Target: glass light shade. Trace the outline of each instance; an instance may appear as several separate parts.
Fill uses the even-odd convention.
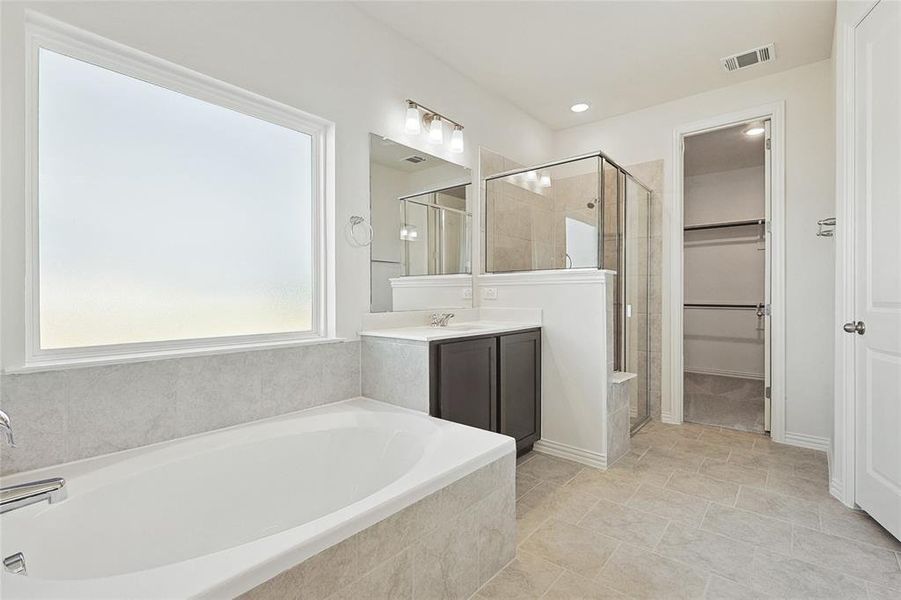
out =
[[[541,176],[539,182],[542,188],[547,188],[551,187],[551,178],[549,175],[545,174]]]
[[[414,105],[410,104],[406,110],[405,125],[404,132],[410,135],[417,135],[421,132],[420,117],[419,109]]]
[[[528,171],[526,174],[526,180],[530,182],[534,182],[538,181],[538,175],[537,171]]]
[[[418,238],[418,231],[416,225],[403,225],[400,231],[400,239],[404,241],[416,241]]]
[[[434,116],[430,122],[429,133],[429,142],[435,144],[439,144],[443,143],[443,126],[440,117]]]
[[[464,150],[464,144],[463,133],[462,128],[456,126],[452,133],[450,145],[450,151],[454,153],[462,153]]]

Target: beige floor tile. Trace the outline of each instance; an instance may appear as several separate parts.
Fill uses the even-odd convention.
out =
[[[865,512],[848,509],[837,502],[825,503],[820,504],[820,516],[821,528],[823,532],[887,548],[901,553],[901,543]]]
[[[579,491],[597,498],[601,498],[620,503],[624,502],[635,493],[640,484],[640,479],[632,473],[622,470],[616,470],[602,471],[594,469],[584,469],[564,486]]]
[[[753,487],[741,486],[735,507],[741,509],[748,510],[762,515],[787,521],[806,527],[814,529],[819,529],[820,520],[818,503]]]
[[[865,583],[860,580],[833,570],[782,555],[759,549],[751,567],[751,587],[757,592],[769,596],[802,600],[813,599],[827,599],[860,600],[867,598]]]
[[[547,600],[617,600],[629,597],[594,581],[587,579],[569,571],[565,571],[550,588],[543,598]]]
[[[767,480],[766,489],[779,493],[814,501],[830,500],[831,496],[828,490],[828,484],[826,480],[810,480],[799,477],[797,475],[785,473],[775,470],[769,470]]]
[[[609,473],[626,473],[636,478],[639,482],[664,487],[675,469],[672,465],[656,463],[652,458],[648,460],[640,460],[633,465],[615,465],[608,470]]]
[[[901,591],[892,589],[872,583],[871,582],[866,585],[869,592],[869,600],[897,600],[901,595]]]
[[[651,548],[658,543],[668,523],[666,519],[604,500],[600,500],[579,524],[601,534],[636,545],[645,546]]]
[[[517,546],[523,541],[545,522],[550,518],[549,513],[541,506],[525,506],[521,501],[517,501],[516,509]]]
[[[754,447],[755,441],[761,437],[759,434],[720,429],[709,428],[703,431],[698,438],[700,441],[728,446],[731,450],[740,449],[750,449]]]
[[[760,469],[751,468],[728,462],[715,461],[708,458],[701,466],[698,472],[709,477],[742,485],[751,485],[761,487],[765,486],[767,479],[767,471]]]
[[[481,588],[478,593],[480,598],[501,600],[536,599],[543,595],[563,572],[562,568],[539,557],[522,552],[518,552],[517,557]]]
[[[625,503],[629,507],[694,526],[700,525],[707,507],[708,502],[702,498],[663,488],[642,484],[636,493]]]
[[[621,544],[607,562],[597,581],[614,589],[636,598],[658,599],[703,598],[706,581],[706,577],[686,565],[627,544]]]
[[[620,542],[614,539],[600,535],[588,529],[551,519],[534,532],[520,547],[522,551],[533,554],[578,574],[591,579],[597,576],[608,559]]]
[[[521,456],[517,457],[516,462],[517,467],[521,465],[535,457],[538,454],[534,452],[530,452]]]
[[[723,504],[730,505],[734,503],[740,487],[734,483],[715,479],[693,472],[676,470],[666,484],[666,488],[692,495]]]
[[[665,533],[656,547],[655,552],[705,571],[715,572],[746,585],[749,580],[748,566],[753,560],[755,553],[755,546],[716,534],[673,522],[669,524]]]
[[[677,442],[672,448],[678,451],[684,451],[702,455],[708,458],[725,461],[727,460],[732,451],[728,445],[706,442],[701,440],[683,439]]]
[[[755,600],[767,597],[763,593],[757,592],[746,586],[721,576],[714,574],[709,579],[705,593],[705,600]]]
[[[701,525],[702,529],[742,541],[762,546],[769,550],[789,555],[791,549],[792,537],[792,524],[767,517],[748,511],[731,508],[711,503]]]
[[[886,587],[901,590],[901,566],[895,553],[887,549],[796,526],[794,530],[792,549],[792,557],[830,569],[873,582]]]
[[[669,449],[651,448],[645,453],[639,463],[654,463],[655,465],[669,467],[674,469],[679,468],[686,470],[697,470],[706,458],[704,455],[688,451],[676,449],[675,447]]]
[[[576,523],[584,517],[597,500],[597,498],[582,491],[564,486],[557,486],[546,482],[542,482],[518,500],[525,510],[536,509],[543,512],[548,516],[572,523]]]
[[[517,499],[529,491],[535,488],[541,481],[535,477],[522,473],[516,472],[516,497]]]
[[[574,477],[583,467],[577,463],[540,454],[532,453],[536,455],[526,462],[517,467],[518,472],[547,482],[562,485]]]

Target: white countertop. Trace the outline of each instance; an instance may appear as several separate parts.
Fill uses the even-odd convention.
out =
[[[414,326],[384,329],[372,329],[359,332],[360,337],[376,337],[398,339],[423,342],[438,340],[472,337],[478,336],[508,333],[540,327],[540,324],[523,322],[478,320],[452,323],[445,327]]]

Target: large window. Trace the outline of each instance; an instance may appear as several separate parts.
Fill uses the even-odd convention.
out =
[[[322,130],[315,121],[305,122],[280,105],[263,118],[253,110],[241,110],[242,98],[229,88],[225,103],[206,100],[222,92],[200,77],[196,95],[166,84],[186,80],[183,69],[176,78],[154,81],[153,72],[130,71],[128,60],[112,64],[78,58],[76,53],[40,44],[36,45],[36,158],[32,234],[32,355],[93,348],[93,353],[287,339],[321,334],[320,250]],[[268,106],[249,94],[251,109]]]

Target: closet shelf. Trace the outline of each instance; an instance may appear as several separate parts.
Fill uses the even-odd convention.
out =
[[[756,225],[757,226],[761,226],[766,223],[766,219],[757,219],[753,220],[748,220],[727,222],[704,224],[689,225],[684,227],[684,231],[690,231],[705,230],[725,228],[739,227]]]

